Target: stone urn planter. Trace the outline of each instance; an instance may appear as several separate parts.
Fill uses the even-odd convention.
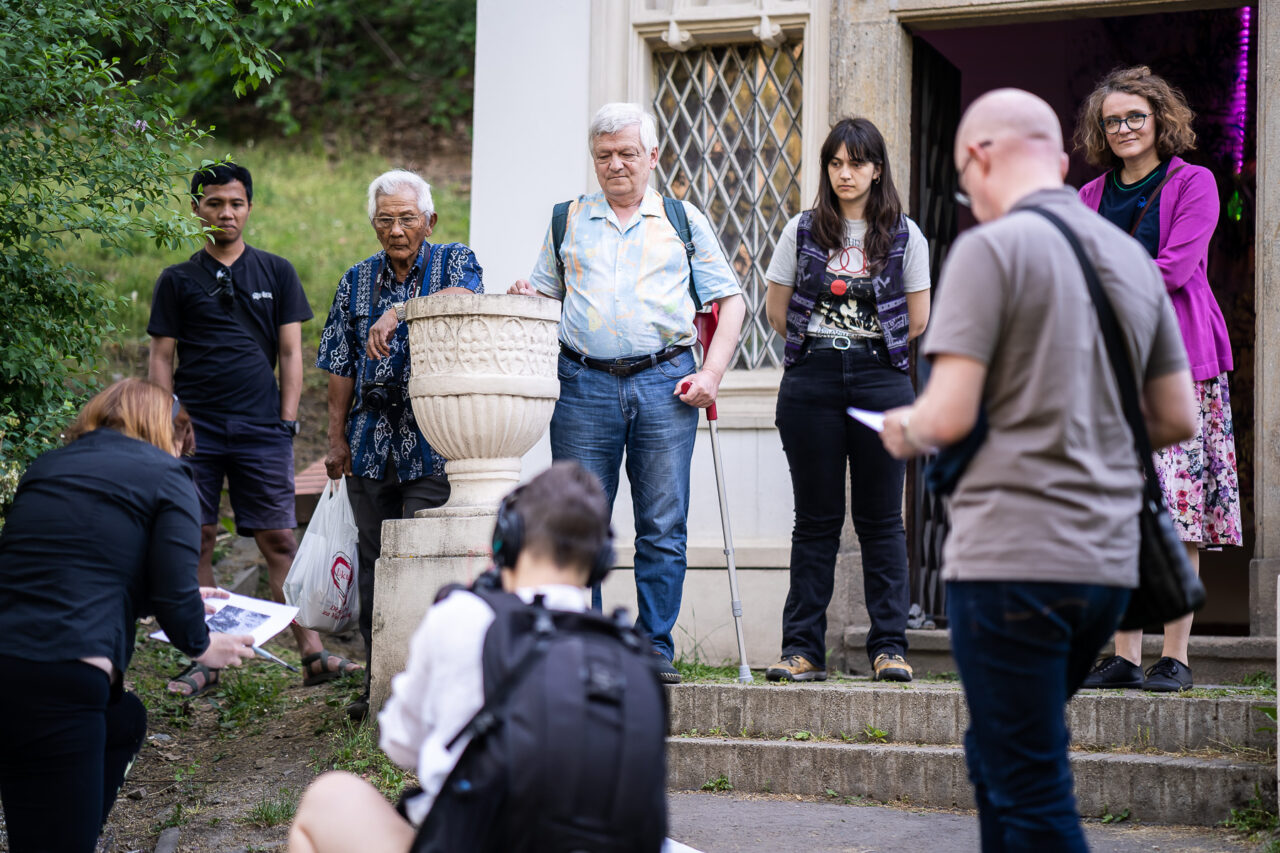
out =
[[[491,512],[520,479],[520,458],[536,443],[548,426],[559,392],[557,372],[559,301],[542,297],[448,293],[410,300],[407,305],[411,367],[409,394],[418,424],[431,446],[444,457],[452,491],[446,506],[418,513],[427,517],[466,514],[479,510]]]

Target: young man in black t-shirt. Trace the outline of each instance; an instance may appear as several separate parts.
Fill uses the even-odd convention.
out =
[[[267,563],[273,597],[283,602],[282,586],[296,551],[292,438],[298,434],[297,411],[302,382],[301,323],[313,316],[296,272],[287,260],[246,245],[243,235],[252,207],[252,179],[248,170],[232,163],[199,170],[191,180],[192,210],[210,230],[207,245],[187,262],[165,269],[155,285],[148,331],[152,341],[149,362],[149,379],[173,390],[190,414],[196,434],[196,452],[191,462],[203,517],[199,583],[213,587],[212,554],[216,538],[222,483],[226,478],[238,533],[254,537]],[[305,684],[314,684],[360,668],[356,663],[324,652],[318,635],[295,624],[292,628],[303,656]],[[169,684],[173,692],[195,696],[217,683],[217,673],[195,664]]]

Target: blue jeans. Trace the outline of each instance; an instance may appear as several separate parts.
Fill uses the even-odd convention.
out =
[[[790,586],[783,614],[782,656],[798,654],[820,667],[826,666],[826,612],[834,590],[835,565],[845,513],[846,474],[849,470],[850,513],[861,548],[865,600],[871,624],[865,645],[870,661],[880,654],[906,654],[906,627],[909,604],[909,579],[902,505],[905,465],[886,452],[878,434],[846,414],[849,406],[878,411],[910,404],[915,396],[908,376],[888,365],[887,351],[859,346],[845,351],[831,349],[809,352],[784,373],[777,402],[776,422],[792,478],[795,512],[790,559]]]
[[[549,427],[553,460],[575,459],[599,478],[612,510],[625,450],[626,470],[631,485],[636,535],[634,564],[638,606],[637,626],[649,635],[657,650],[670,660],[674,653],[672,631],[680,609],[685,571],[690,467],[700,409],[684,404],[673,392],[679,379],[697,372],[692,352],[685,352],[673,359],[623,379],[589,368],[560,355],[558,363],[560,395]],[[593,605],[601,606],[599,589],[593,590]]]
[[[1035,850],[1039,853],[1088,850],[1077,814],[1068,754],[1069,736],[1064,717],[1066,703],[1080,686],[1102,647],[1114,631],[1131,593],[1126,589],[1086,584],[1014,582],[950,582],[946,593],[952,648],[969,707],[970,725],[965,737],[965,752],[979,813],[983,853]]]

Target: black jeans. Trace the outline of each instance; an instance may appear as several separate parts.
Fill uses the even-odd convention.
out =
[[[70,853],[92,852],[128,769],[144,743],[147,711],[132,692],[113,696],[106,673],[82,661],[46,663],[0,655],[0,683],[9,685],[0,710],[0,788],[11,851],[55,851]]]
[[[380,555],[382,522],[389,519],[413,518],[416,511],[440,506],[448,500],[450,489],[447,478],[429,476],[406,482],[399,481],[393,464],[388,463],[382,480],[348,475],[346,483],[354,519],[358,529],[358,586],[360,602],[359,626],[366,648],[366,697],[369,691],[369,674],[371,670],[371,641],[376,561]]]
[[[790,563],[790,587],[783,614],[783,656],[799,654],[818,666],[825,666],[826,611],[833,593],[835,564],[845,512],[845,470],[849,469],[851,515],[861,547],[865,598],[871,624],[866,643],[870,660],[882,653],[905,654],[907,647],[905,631],[910,598],[902,504],[905,464],[892,458],[883,447],[879,434],[851,418],[845,410],[851,406],[878,412],[912,403],[915,396],[908,376],[891,367],[883,347],[858,346],[849,349],[809,352],[783,374],[775,417],[793,483],[795,514]]]

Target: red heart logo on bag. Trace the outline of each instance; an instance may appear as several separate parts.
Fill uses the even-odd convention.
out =
[[[354,573],[349,557],[340,551],[334,558],[331,568],[331,576],[335,587],[340,593],[343,607],[345,607]]]

